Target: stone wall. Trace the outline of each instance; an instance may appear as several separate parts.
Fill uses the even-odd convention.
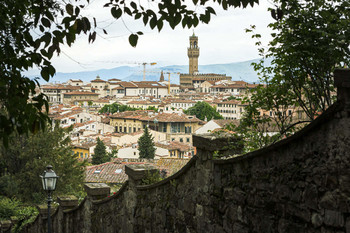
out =
[[[54,232],[90,233],[129,232],[230,232],[265,232],[295,232],[350,233],[350,98],[350,69],[335,70],[335,81],[338,92],[338,101],[312,123],[296,134],[269,147],[231,159],[214,159],[212,154],[235,154],[236,139],[223,135],[194,136],[193,141],[198,153],[177,173],[158,183],[146,186],[141,185],[142,178],[155,171],[152,167],[139,165],[125,168],[129,179],[116,194],[109,196],[109,188],[103,184],[86,184],[88,196],[78,207],[75,198],[59,198],[60,205],[52,215]],[[46,221],[45,210],[42,210],[36,220],[25,228],[24,232],[42,233],[46,230]]]

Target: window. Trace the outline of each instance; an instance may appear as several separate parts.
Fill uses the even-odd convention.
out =
[[[171,123],[171,133],[179,133],[180,131],[180,123]]]
[[[83,152],[80,153],[80,158],[83,158]]]
[[[124,131],[126,134],[127,130],[127,127],[124,127]]]
[[[122,169],[116,169],[115,172],[116,174],[120,174],[122,171]]]
[[[292,110],[288,110],[288,115],[291,116],[292,114]]]
[[[134,152],[134,156],[136,156],[136,152]]]
[[[175,141],[175,138],[171,138],[171,141]]]
[[[190,138],[186,138],[186,142],[190,143],[188,142],[190,142]]]
[[[85,153],[85,158],[89,157],[88,156],[88,153]]]
[[[183,138],[180,138],[180,142],[183,142]]]
[[[130,126],[129,128],[129,133],[133,132],[132,131],[132,128]]]
[[[136,127],[133,127],[133,132],[136,132]]]
[[[94,172],[94,174],[100,174],[101,170],[100,169],[96,169]]]

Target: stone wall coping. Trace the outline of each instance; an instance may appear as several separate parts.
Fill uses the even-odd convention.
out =
[[[93,196],[108,195],[110,191],[110,187],[106,184],[102,183],[87,183],[84,185],[84,189],[86,190],[88,196]]]
[[[92,203],[97,205],[102,204],[108,202],[113,199],[119,198],[125,191],[129,185],[129,182],[127,181],[125,181],[121,188],[118,190],[116,194],[110,196],[100,200],[92,200]]]
[[[83,207],[85,202],[87,199],[87,197],[85,197],[78,205],[71,209],[63,210],[63,213],[68,214],[77,210]]]
[[[2,229],[9,228],[10,228],[12,224],[10,220],[1,220],[0,223],[0,225]]]
[[[332,105],[318,117],[309,124],[291,136],[281,140],[276,143],[261,149],[229,159],[222,159],[212,160],[216,164],[220,164],[235,163],[239,161],[246,160],[254,159],[256,157],[265,156],[269,156],[271,151],[277,150],[279,149],[283,149],[285,145],[293,143],[298,140],[299,140],[307,134],[313,131],[323,124],[331,119],[334,114],[338,112],[344,108],[344,104],[338,100]]]
[[[61,196],[57,197],[57,200],[60,206],[60,207],[67,208],[73,208],[78,205],[78,198],[74,197],[76,196],[70,195],[68,196]]]
[[[140,180],[144,178],[146,173],[153,173],[158,171],[158,170],[155,166],[148,164],[129,164],[125,166],[125,172],[129,177],[129,179],[136,180]]]
[[[193,136],[193,147],[194,145],[197,149],[199,149],[212,152],[217,151],[228,151],[237,150],[237,148],[231,148],[229,147],[236,146],[237,146],[237,142],[241,139],[237,136],[232,136],[232,134],[226,132],[222,132],[224,133],[216,134],[211,133],[196,135],[195,133]]]
[[[196,161],[198,158],[198,156],[196,155],[192,157],[186,165],[182,167],[179,171],[172,175],[156,183],[148,185],[140,185],[136,186],[137,190],[148,190],[159,187],[165,184],[170,183],[170,181],[176,179],[187,172],[190,168],[194,166]]]

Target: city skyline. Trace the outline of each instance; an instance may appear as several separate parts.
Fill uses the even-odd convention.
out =
[[[90,45],[86,35],[81,35],[77,37],[77,41],[70,47],[62,45],[60,57],[54,56],[52,62],[57,72],[74,72],[89,71],[101,69],[108,69],[120,66],[131,65],[136,65],[132,63],[155,62],[160,66],[169,65],[184,65],[188,64],[187,50],[189,43],[189,36],[195,33],[199,38],[199,45],[201,52],[199,59],[199,65],[214,64],[221,64],[251,60],[259,57],[255,41],[244,29],[250,27],[250,25],[256,25],[256,32],[262,34],[262,41],[265,46],[270,39],[270,34],[271,30],[266,26],[274,20],[266,9],[273,6],[269,3],[265,1],[253,7],[248,6],[246,9],[238,8],[225,11],[215,7],[217,15],[212,17],[209,24],[199,24],[195,29],[184,29],[180,26],[174,30],[165,24],[163,29],[160,33],[156,30],[152,30],[148,27],[144,27],[143,23],[135,21],[131,18],[125,17],[121,20],[115,21],[111,17],[109,8],[103,8],[104,1],[100,0],[95,0],[87,7],[83,13],[89,17],[96,16],[98,28],[96,41]],[[139,37],[138,44],[135,49],[129,44],[128,39],[130,32],[134,33],[142,30],[145,34]],[[40,73],[34,69],[26,73],[31,75]],[[106,29],[107,35],[103,34],[102,28]]]

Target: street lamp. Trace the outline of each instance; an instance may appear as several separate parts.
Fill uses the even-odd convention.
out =
[[[56,183],[58,178],[59,178],[53,170],[51,165],[48,165],[42,176],[40,176],[42,180],[43,189],[48,192],[48,201],[47,199],[48,205],[48,233],[51,233],[51,219],[50,212],[52,199],[51,194],[56,188]]]

